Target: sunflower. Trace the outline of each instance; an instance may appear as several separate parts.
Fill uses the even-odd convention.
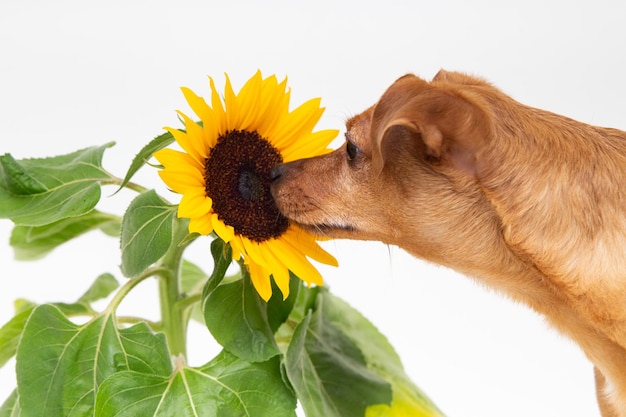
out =
[[[285,299],[289,293],[290,271],[309,284],[323,285],[322,276],[308,259],[337,267],[337,261],[319,246],[313,237],[289,222],[276,208],[269,189],[271,168],[281,163],[329,152],[328,144],[338,135],[336,130],[312,131],[324,111],[320,106],[320,99],[312,99],[289,112],[290,91],[286,88],[287,78],[279,83],[275,75],[264,79],[259,71],[235,94],[227,74],[223,101],[210,77],[211,97],[210,104],[187,88],[182,88],[183,95],[201,122],[196,121],[179,111],[186,131],[166,127],[184,152],[165,148],[154,155],[164,168],[158,174],[171,190],[182,195],[178,210],[178,217],[190,218],[189,231],[205,235],[214,233],[233,247],[233,260],[242,260],[259,295],[266,301],[272,296],[271,276]]]

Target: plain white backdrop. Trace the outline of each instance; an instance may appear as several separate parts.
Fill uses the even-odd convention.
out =
[[[104,167],[122,177],[135,153],[166,126],[179,126],[174,109],[188,110],[178,87],[185,85],[207,96],[209,74],[223,87],[223,72],[229,73],[237,90],[258,68],[266,75],[289,76],[293,106],[313,97],[322,97],[326,111],[318,128],[342,128],[336,146],[342,141],[344,120],[374,103],[390,83],[408,71],[430,79],[441,67],[483,76],[520,101],[590,123],[626,129],[626,3],[615,1],[457,1],[317,2],[105,1],[55,1],[1,0],[0,5],[0,152],[10,152],[17,158],[50,156],[112,141],[118,144],[105,153]],[[331,289],[367,316],[390,340],[402,357],[407,372],[449,417],[509,417],[598,416],[591,366],[576,346],[549,328],[540,316],[482,287],[475,281],[408,256],[399,249],[372,242],[335,241],[324,244],[340,261],[340,268],[321,268]],[[0,219],[0,322],[5,323],[12,315],[12,301],[23,296],[38,302],[76,300],[100,272],[111,271],[120,281],[118,242],[95,232],[62,247],[43,260],[32,263],[14,261],[8,242],[12,223]],[[154,283],[146,283],[121,306],[125,311],[158,319]],[[200,365],[217,349],[200,325],[191,328],[190,362]],[[109,198],[114,189],[105,189],[103,208],[121,214],[132,195],[126,192]],[[15,377],[13,360],[0,370],[0,402],[12,391]],[[207,241],[193,245],[189,255],[197,264],[211,267]],[[142,169],[136,181],[166,193],[153,168]]]

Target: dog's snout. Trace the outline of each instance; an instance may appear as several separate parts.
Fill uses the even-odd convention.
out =
[[[273,167],[270,172],[270,178],[271,182],[275,183],[280,179],[285,177],[289,177],[293,178],[294,174],[300,172],[303,163],[307,159],[301,159],[285,163],[280,164]]]
[[[270,172],[270,178],[271,182],[274,182],[279,179],[284,175],[285,168],[285,164],[280,164],[273,167]]]

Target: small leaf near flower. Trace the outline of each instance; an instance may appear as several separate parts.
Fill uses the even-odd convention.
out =
[[[123,218],[121,238],[122,260],[121,269],[125,276],[130,277],[138,275],[164,255],[171,243],[173,222],[175,218],[176,207],[167,203],[152,190],[150,190],[136,197],[129,206]]]

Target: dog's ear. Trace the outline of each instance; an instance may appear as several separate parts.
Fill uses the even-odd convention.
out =
[[[477,157],[488,134],[487,118],[482,110],[454,91],[429,84],[413,76],[405,76],[392,85],[377,104],[372,118],[373,162],[375,169],[382,170],[385,164],[399,152],[411,152],[434,166],[449,166],[468,174],[475,175],[477,171]]]

